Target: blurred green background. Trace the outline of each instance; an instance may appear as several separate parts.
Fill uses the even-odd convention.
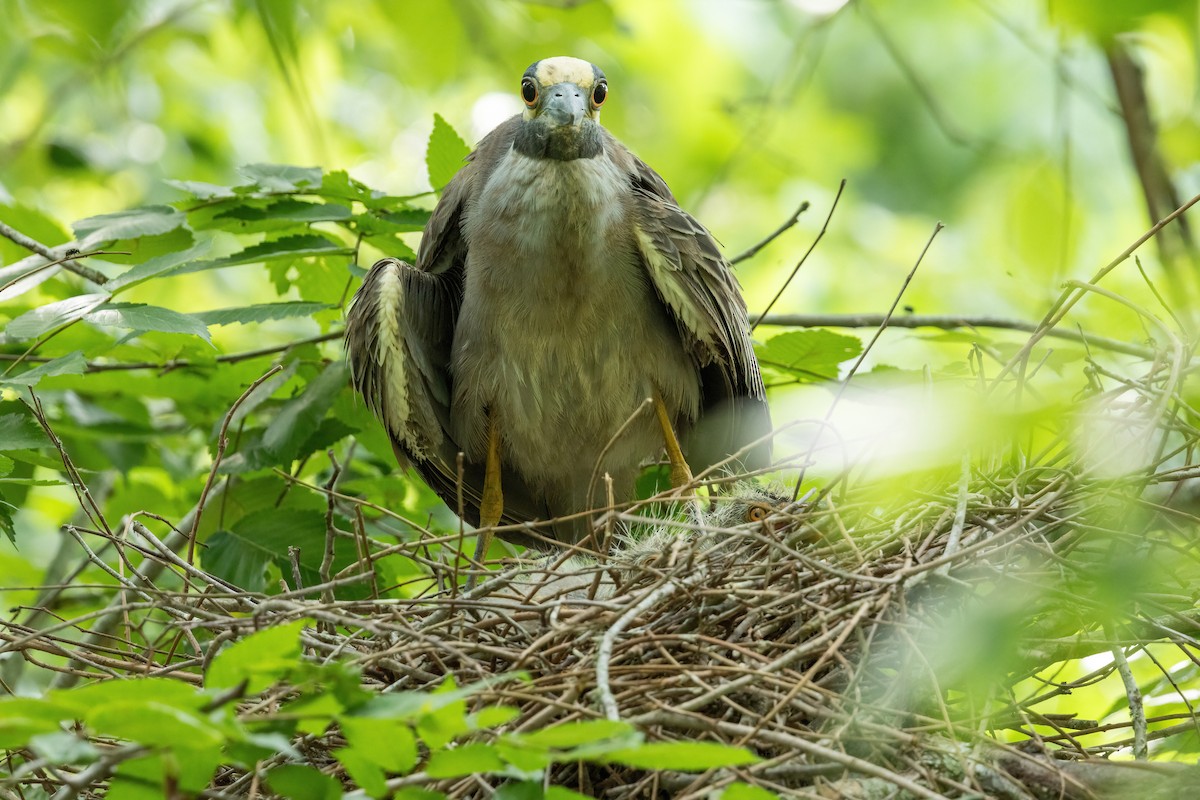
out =
[[[239,166],[272,162],[339,171],[418,209],[433,207],[425,150],[438,113],[470,144],[518,108],[519,77],[531,61],[569,54],[598,63],[611,82],[603,123],[663,176],[682,202],[735,255],[764,238],[807,201],[798,225],[737,269],[751,310],[763,310],[822,227],[843,178],[848,183],[822,241],[773,309],[787,313],[886,312],[939,220],[945,224],[904,295],[900,312],[1040,321],[1070,279],[1086,280],[1152,225],[1113,82],[1112,53],[1139,65],[1158,158],[1181,201],[1200,193],[1200,67],[1196,0],[876,0],[423,0],[327,3],[274,0],[0,0],[0,220],[49,246],[70,242],[72,221],[149,204],[177,204],[213,256],[227,255],[272,229],[213,225],[204,203],[168,180],[244,186]],[[214,364],[215,356],[304,341],[276,359],[288,364],[266,402],[246,409],[226,466],[232,487],[199,529],[202,544],[235,535],[256,544],[275,534],[278,551],[247,569],[259,584],[298,535],[323,540],[325,499],[286,483],[295,478],[322,485],[333,470],[325,448],[354,463],[342,489],[448,530],[456,527],[440,503],[414,482],[399,482],[388,445],[339,375],[341,311],[359,276],[340,252],[315,258],[165,277],[134,286],[123,298],[189,314],[284,299],[324,304],[318,313],[211,326],[213,344],[158,327],[130,337],[70,324],[38,343],[37,356],[57,359],[80,349],[88,361],[37,386],[53,421],[112,521],[146,509],[178,522],[195,506],[209,469],[217,429],[234,399],[269,366],[263,359]],[[953,483],[975,463],[985,483],[1001,468],[1059,464],[1068,451],[1103,478],[1150,462],[1150,423],[1107,402],[1146,373],[1146,362],[1106,357],[1101,381],[1079,344],[1036,351],[1037,393],[978,392],[1028,335],[890,330],[878,342],[843,404],[843,430],[862,437],[872,455],[895,455],[905,470],[937,468]],[[7,604],[30,603],[77,551],[57,531],[84,516],[53,452],[20,402],[20,385],[1,388],[0,435],[23,450],[0,497],[13,511],[19,552],[0,541],[0,583]],[[1145,274],[1129,263],[1104,279],[1104,288],[1164,319],[1176,313],[1187,331],[1200,304],[1194,264],[1147,245],[1138,252]],[[1167,341],[1129,306],[1089,296],[1062,325],[1141,346]],[[825,415],[832,394],[830,381],[815,388],[772,391],[776,425]],[[4,322],[93,290],[66,273],[0,307]],[[905,369],[900,392],[870,403],[881,366]],[[927,484],[900,470],[902,485],[875,487],[880,508]],[[420,571],[393,558],[383,578],[402,588]],[[291,420],[285,448],[261,454],[281,418]],[[371,518],[373,536],[413,536],[397,522]],[[0,267],[29,256],[26,250],[0,237]],[[143,252],[102,265],[110,276],[151,256]],[[1010,652],[1009,639],[969,618],[970,627]],[[317,229],[349,247],[354,231],[330,224]],[[848,358],[804,368],[830,380]],[[32,344],[14,336],[3,343],[10,363]],[[356,266],[398,251],[366,246]],[[129,367],[188,358],[189,369]],[[1164,395],[1198,406],[1179,381]],[[416,247],[419,225],[391,245]],[[78,600],[77,614],[103,602],[101,594]],[[90,567],[84,577],[100,586],[111,578]],[[809,439],[783,439],[783,450],[807,448]],[[945,378],[934,401],[927,379]],[[1181,579],[1185,606],[1195,586]]]
[[[849,183],[829,234],[786,293],[777,311],[883,311],[937,219],[948,224],[905,299],[918,313],[995,314],[1039,318],[1065,276],[1086,277],[1149,227],[1102,49],[1113,31],[1122,31],[1143,64],[1162,147],[1186,197],[1200,190],[1195,3],[980,0],[840,3],[832,0],[636,0],[535,2],[458,0],[374,2],[3,0],[0,34],[0,202],[39,210],[60,222],[181,196],[163,178],[232,183],[237,165],[259,161],[341,168],[370,186],[403,196],[429,190],[423,150],[437,111],[471,143],[517,108],[517,80],[528,63],[547,55],[572,54],[600,64],[614,89],[603,122],[664,176],[682,201],[735,253],[778,226],[802,200],[813,203],[797,230],[739,271],[753,309],[765,305],[821,222],[841,178]],[[1134,319],[1108,310],[1103,326],[1114,334],[1135,329]],[[879,357],[897,359],[902,337],[885,342]],[[176,301],[182,311],[209,299],[192,294]],[[1128,291],[1145,291],[1134,273]],[[18,252],[0,242],[6,262]]]

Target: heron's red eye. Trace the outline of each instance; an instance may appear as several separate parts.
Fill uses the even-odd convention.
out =
[[[607,97],[608,89],[607,84],[604,80],[600,80],[595,86],[592,93],[592,102],[593,108],[598,108],[603,105]]]
[[[748,509],[746,517],[749,522],[760,522],[768,516],[770,510],[764,506],[753,506]]]
[[[539,95],[537,84],[532,78],[526,78],[522,81],[521,94],[522,98],[526,105],[531,108],[536,105]]]

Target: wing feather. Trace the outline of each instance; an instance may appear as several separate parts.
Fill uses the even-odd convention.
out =
[[[746,307],[735,275],[709,232],[679,205],[660,176],[613,139],[611,145],[623,151],[614,157],[627,163],[633,190],[636,237],[644,264],[659,297],[675,321],[682,340],[701,369],[703,404],[702,419],[690,438],[693,459],[705,464],[716,463],[769,433],[771,427],[763,382],[751,341]],[[741,459],[744,466],[755,468],[770,464],[770,444],[766,441]]]

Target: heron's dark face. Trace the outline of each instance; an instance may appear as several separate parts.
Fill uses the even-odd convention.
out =
[[[602,71],[591,63],[571,57],[553,57],[536,62],[527,69],[522,78],[520,95],[525,104],[524,125],[514,145],[526,155],[564,160],[593,157],[599,154],[601,146],[598,128],[600,108],[607,98],[608,86]]]

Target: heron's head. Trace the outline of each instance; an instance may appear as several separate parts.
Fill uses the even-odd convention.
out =
[[[517,148],[528,154],[565,160],[598,155],[600,151],[599,112],[607,97],[608,86],[603,72],[593,64],[577,58],[559,56],[540,60],[531,65],[522,76],[520,94],[525,106],[523,131],[518,137]]]

